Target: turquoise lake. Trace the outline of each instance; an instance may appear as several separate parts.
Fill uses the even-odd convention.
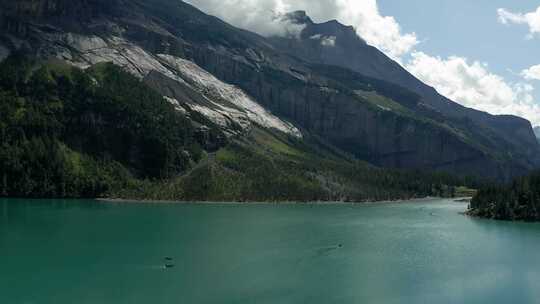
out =
[[[149,204],[105,203],[81,200],[0,200],[0,304],[34,304],[205,303],[486,303],[540,303],[540,224],[512,223],[475,219],[460,215],[468,205],[450,200],[425,200],[414,202],[353,205],[243,205]],[[164,269],[165,257],[171,257],[174,268]]]

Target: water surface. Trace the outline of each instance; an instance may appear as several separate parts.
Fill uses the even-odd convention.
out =
[[[467,205],[447,200],[422,201],[398,204],[341,205],[175,205],[115,204],[76,200],[55,201],[37,200],[0,200],[0,304],[130,303],[380,303],[540,303],[540,225],[472,219],[459,214]],[[174,257],[175,268],[163,270],[165,256]]]

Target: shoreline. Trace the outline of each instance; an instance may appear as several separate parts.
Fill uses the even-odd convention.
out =
[[[230,206],[239,205],[359,205],[382,204],[409,203],[407,202],[423,202],[433,200],[445,200],[443,199],[451,200],[457,203],[462,203],[471,198],[469,197],[443,198],[441,197],[422,197],[424,198],[400,199],[392,200],[370,201],[349,202],[343,201],[316,201],[312,202],[294,201],[257,201],[253,202],[243,201],[186,201],[164,200],[132,199],[110,198],[96,198],[94,201],[113,204],[136,204],[159,205],[232,205]]]

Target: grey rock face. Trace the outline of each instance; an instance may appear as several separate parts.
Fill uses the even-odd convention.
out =
[[[228,62],[223,58],[208,55],[201,53],[200,64],[209,68],[222,79],[231,80],[243,78],[252,80],[243,82],[243,88],[273,112],[294,122],[313,133],[317,134],[333,144],[359,157],[381,166],[401,168],[416,168],[454,172],[465,174],[477,174],[481,172],[484,176],[496,177],[517,174],[527,169],[516,166],[508,168],[503,164],[496,161],[481,148],[465,141],[454,133],[433,123],[376,108],[359,98],[346,92],[326,87],[321,83],[310,80],[300,79],[284,72],[261,72],[237,62]],[[220,64],[214,61],[217,57]]]

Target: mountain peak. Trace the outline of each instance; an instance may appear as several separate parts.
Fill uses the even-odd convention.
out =
[[[340,41],[347,45],[356,43],[365,44],[365,42],[357,33],[354,27],[345,25],[341,23],[338,20],[334,19],[321,23],[316,23],[312,22],[307,24],[302,34],[302,39],[311,39],[314,37],[330,37],[335,40]]]
[[[301,34],[301,39],[312,39],[315,37],[326,39],[339,40],[346,43],[356,43],[360,42],[365,45],[365,42],[362,38],[358,36],[354,27],[345,25],[334,19],[321,23],[317,23],[313,21],[306,11],[302,10],[297,10],[283,15],[281,19],[296,25],[300,25],[305,26]]]
[[[317,25],[327,31],[333,32],[337,34],[341,33],[341,34],[345,33],[346,34],[353,34],[357,37],[357,34],[354,27],[352,26],[348,26],[341,23],[338,20],[334,19],[333,20],[329,20],[329,21],[318,24]]]
[[[294,24],[303,25],[308,25],[313,24],[313,22],[311,18],[307,15],[306,11],[302,10],[299,10],[288,13],[286,13],[283,18],[283,19],[288,21]]]

